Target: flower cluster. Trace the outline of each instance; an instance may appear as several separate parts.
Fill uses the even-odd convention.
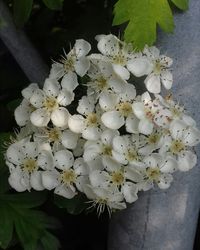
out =
[[[91,48],[90,44],[84,40],[77,40],[71,51],[63,56],[61,60],[53,63],[49,76],[44,83],[42,90],[34,82],[22,91],[23,100],[15,111],[15,118],[20,130],[14,143],[9,146],[6,153],[6,162],[10,170],[9,183],[18,192],[34,189],[39,191],[44,189],[53,190],[58,195],[70,199],[82,192],[90,201],[90,207],[97,207],[98,213],[102,213],[106,207],[110,211],[126,208],[127,204],[137,200],[139,190],[147,191],[155,185],[162,189],[168,188],[173,180],[173,173],[177,171],[187,171],[194,167],[197,162],[197,157],[192,148],[200,142],[200,132],[196,127],[196,123],[187,113],[184,108],[174,101],[170,94],[164,98],[160,95],[161,83],[167,91],[172,85],[172,75],[169,68],[172,64],[172,59],[161,54],[156,47],[145,47],[142,52],[135,52],[130,45],[111,35],[97,35],[99,53],[87,55]],[[144,87],[137,79],[144,81]],[[145,91],[140,91],[145,87]]]

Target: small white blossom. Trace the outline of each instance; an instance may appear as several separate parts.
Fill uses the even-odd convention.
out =
[[[77,39],[74,46],[68,54],[67,55],[64,50],[64,54],[59,62],[57,62],[53,63],[49,77],[54,79],[58,79],[64,76],[69,74],[73,75],[73,77],[77,79],[76,73],[80,76],[84,76],[89,68],[90,65],[89,60],[86,56],[89,52],[91,49],[91,45],[86,41],[82,39]]]

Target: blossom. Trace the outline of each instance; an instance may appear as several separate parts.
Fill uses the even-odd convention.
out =
[[[127,202],[131,203],[137,200],[138,186],[134,183],[141,181],[141,175],[135,171],[133,170],[135,169],[130,166],[124,166],[108,158],[108,159],[104,158],[104,164],[105,168],[102,172],[102,170],[97,170],[90,172],[89,176],[90,180],[92,186],[106,189],[117,190],[117,192],[122,193],[126,201]]]
[[[85,195],[92,201],[87,202],[92,204],[91,205],[89,208],[97,207],[97,211],[98,215],[99,215],[105,211],[105,209],[107,209],[110,216],[111,216],[112,211],[118,209],[116,210],[121,210],[126,208],[126,202],[125,204],[123,194],[113,189],[108,189],[92,187],[90,184],[84,186],[84,191]]]
[[[132,104],[136,96],[136,91],[134,85],[128,84],[124,86],[124,90],[123,93],[119,94],[114,94],[109,92],[101,94],[99,100],[100,107],[105,111],[101,116],[101,120],[106,127],[112,129],[118,129],[124,125],[125,123],[126,127],[131,127],[133,122],[134,124],[136,119],[133,114],[132,108]]]
[[[72,153],[68,150],[60,150],[54,154],[54,158],[56,163],[56,168],[52,170],[48,170],[43,172],[42,175],[42,182],[45,188],[49,190],[55,189],[54,192],[55,193],[69,199],[73,198],[77,193],[77,189],[81,191],[83,191],[83,185],[88,182],[87,181],[87,167],[82,158],[77,158],[74,162],[74,158]]]
[[[50,119],[54,125],[58,127],[67,127],[67,125],[69,114],[68,110],[64,107],[63,106],[69,105],[74,99],[73,87],[71,92],[70,91],[63,87],[62,89],[57,81],[52,79],[46,79],[44,85],[43,90],[38,89],[34,91],[34,92],[30,99],[30,103],[32,104],[35,109],[30,115],[30,119],[33,124],[38,127],[45,127],[49,123]],[[64,77],[61,83],[61,87],[62,86],[68,85],[66,84],[66,80]]]
[[[169,69],[173,62],[172,59],[166,56],[162,55],[160,55],[160,51],[155,47],[145,47],[144,51],[143,52],[151,62],[152,64],[152,70],[148,75],[144,82],[148,91],[152,93],[160,93],[161,89],[161,82],[167,90],[172,88],[173,77],[172,74]]]
[[[6,153],[6,163],[8,166],[10,171],[10,175],[8,180],[10,185],[17,191],[20,192],[34,188],[36,190],[43,190],[44,188],[42,184],[41,177],[42,169],[49,169],[53,168],[54,164],[53,156],[50,151],[46,150],[42,145],[39,146],[37,142],[32,142],[24,140],[11,144]]]
[[[52,66],[49,77],[54,79],[58,79],[66,75],[70,74],[77,79],[76,73],[80,76],[84,76],[87,71],[88,70],[90,65],[89,60],[86,56],[89,52],[91,49],[91,45],[86,41],[82,39],[77,39],[74,45],[74,46],[68,54],[65,53],[65,51],[64,51],[64,55],[61,59],[60,62],[56,62],[52,64]]]
[[[177,160],[178,164],[178,167],[180,171],[187,171],[195,166],[197,162],[197,158],[196,154],[189,148],[198,144],[200,140],[200,132],[196,127],[188,126],[187,124],[180,120],[175,120],[171,123],[170,128],[170,134],[167,134],[166,136],[163,144],[159,151],[162,155],[163,152],[169,152],[174,155],[174,156]]]
[[[93,97],[89,96],[83,96],[79,101],[79,106],[78,104],[77,110],[79,113],[79,115],[73,115],[69,117],[68,125],[71,131],[75,133],[81,133],[83,138],[89,140],[97,140],[100,136],[102,130],[101,127],[101,122],[100,118],[101,116],[100,111],[96,105],[95,107],[95,101]]]
[[[163,156],[156,153],[153,154],[144,158],[143,162],[145,163],[145,168],[140,170],[141,174],[143,174],[143,181],[139,184],[140,188],[141,189],[145,191],[151,188],[154,184],[155,183],[157,184],[159,188],[164,189],[169,188],[170,185],[173,180],[173,178],[172,174],[177,168],[177,163],[175,159],[169,155]]]

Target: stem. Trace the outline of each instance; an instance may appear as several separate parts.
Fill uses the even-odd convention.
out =
[[[43,61],[39,54],[25,34],[22,30],[16,28],[10,12],[8,8],[2,0],[0,0],[0,38],[4,43],[22,69],[25,74],[31,82],[36,82],[42,87],[44,79],[48,76],[49,70],[47,65]]]

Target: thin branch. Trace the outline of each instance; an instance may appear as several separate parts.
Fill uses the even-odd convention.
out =
[[[9,10],[8,8],[2,0],[0,0],[0,39],[2,40],[13,56],[31,82],[37,82],[42,87],[44,79],[48,76],[49,71],[48,66],[44,63],[39,54],[25,34],[22,30],[16,28]]]

